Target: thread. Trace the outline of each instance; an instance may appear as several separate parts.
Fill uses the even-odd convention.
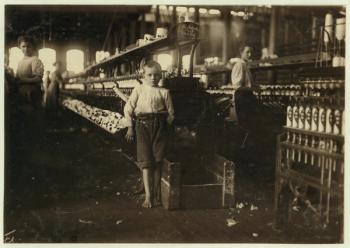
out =
[[[333,133],[338,135],[339,133],[340,135],[341,125],[341,113],[337,108],[334,112],[334,118]]]
[[[334,115],[332,109],[328,108],[326,110],[326,132],[328,133],[332,133],[333,131],[334,119]]]
[[[332,60],[332,66],[335,67],[340,67],[341,65],[341,57],[339,56],[334,56]]]
[[[287,109],[287,115],[286,126],[288,127],[292,127],[293,117],[293,108],[290,106],[288,106]]]
[[[312,121],[311,130],[314,131],[318,131],[318,126],[319,112],[317,107],[315,105],[312,109]]]
[[[335,32],[335,36],[338,41],[344,40],[345,36],[345,18],[337,18],[336,21]]]
[[[330,13],[326,14],[325,21],[325,25],[324,42],[327,43],[328,43],[333,34],[333,18],[332,14],[328,14]]]
[[[167,36],[168,34],[168,30],[165,28],[157,28],[156,33],[156,38],[163,38]]]
[[[299,109],[298,127],[300,129],[304,129],[305,127],[305,110],[303,106],[300,106]]]
[[[319,119],[318,128],[318,132],[325,132],[326,120],[326,112],[325,108],[321,107],[320,106],[319,113]]]
[[[293,128],[298,128],[299,120],[299,113],[298,106],[295,105],[293,108],[293,120],[292,124]]]
[[[312,116],[312,112],[310,106],[307,106],[305,109],[305,130],[311,130]]]

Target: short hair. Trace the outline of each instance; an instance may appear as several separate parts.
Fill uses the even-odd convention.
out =
[[[21,43],[24,42],[28,43],[34,48],[36,48],[36,45],[34,40],[31,36],[23,35],[24,36],[19,36],[17,40],[18,45],[19,47]]]
[[[143,68],[147,67],[149,68],[151,68],[155,67],[161,71],[161,65],[157,62],[153,60],[150,60],[146,62],[143,66]]]
[[[252,50],[253,49],[252,46],[247,43],[242,43],[239,47],[238,52],[240,53],[238,55],[240,56],[246,47],[250,48]]]

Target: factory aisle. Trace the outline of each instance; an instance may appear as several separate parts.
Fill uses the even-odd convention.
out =
[[[65,243],[88,243],[103,242],[114,243],[155,242],[178,243],[285,243],[336,242],[325,235],[319,234],[318,237],[304,229],[300,232],[278,233],[271,228],[273,217],[271,189],[272,183],[263,187],[255,185],[248,178],[238,177],[236,188],[238,208],[234,209],[199,210],[188,210],[168,211],[162,208],[141,209],[142,196],[133,194],[138,180],[139,172],[123,152],[117,139],[108,139],[94,128],[69,112],[64,112],[56,129],[44,129],[37,133],[35,138],[25,141],[21,140],[18,133],[9,137],[8,155],[5,170],[5,210],[4,231],[7,242],[30,243],[34,242]]]

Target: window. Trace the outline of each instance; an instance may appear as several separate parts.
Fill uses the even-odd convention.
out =
[[[190,67],[190,55],[184,55],[182,58],[182,66],[183,70],[184,70],[188,71]]]
[[[161,65],[162,70],[167,70],[172,64],[172,56],[171,56],[168,54],[159,54],[157,58],[157,62]]]
[[[106,58],[107,58],[111,55],[110,54],[107,50],[107,52],[103,51],[97,51],[95,54],[96,60],[95,58],[96,63],[98,63]]]
[[[54,49],[48,48],[44,48],[39,50],[39,58],[42,62],[44,66],[44,70],[52,72],[54,69],[53,63],[56,61],[56,52]]]
[[[95,58],[96,63],[98,63],[102,60],[103,54],[102,55],[101,51],[97,51],[95,54],[95,56],[96,60]]]
[[[73,49],[66,52],[66,59],[67,69],[68,71],[76,73],[82,72],[84,69],[84,55],[83,51],[75,49]]]
[[[16,73],[19,61],[22,59],[24,55],[23,54],[21,50],[17,47],[13,47],[9,49],[9,67],[13,69],[15,73]]]

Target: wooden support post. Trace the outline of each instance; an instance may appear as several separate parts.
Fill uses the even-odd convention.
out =
[[[162,204],[165,209],[178,209],[180,206],[181,172],[181,166],[179,163],[169,162],[168,160],[164,160],[163,163],[162,167],[161,184],[161,196]]]
[[[160,23],[160,16],[159,5],[156,5],[155,19],[154,28],[154,34],[156,34],[156,29],[159,27]]]
[[[127,47],[128,37],[127,27],[124,25],[126,24],[122,25],[121,32],[121,49],[123,50]],[[120,65],[120,72],[121,74],[125,74],[126,70],[126,67],[124,63]]]
[[[132,44],[136,42],[136,21],[134,20],[130,22],[129,35],[129,44]]]
[[[271,9],[270,24],[269,42],[269,51],[270,53],[274,53],[275,51],[277,39],[276,37],[277,29],[277,15],[278,7],[274,7]]]
[[[171,6],[173,7],[172,16],[171,15],[172,22],[170,26],[170,28],[174,28],[177,22],[176,7],[177,6]],[[176,65],[178,61],[179,55],[177,51],[175,50],[174,50],[170,52],[171,57],[173,58],[173,65]]]
[[[270,22],[269,44],[269,52],[270,54],[274,54],[275,52],[277,40],[277,34],[276,36],[277,30],[277,15],[278,7],[272,7],[271,11]],[[272,84],[276,83],[275,82],[275,71],[269,71],[268,74],[268,82]]]
[[[312,16],[312,24],[311,37],[313,41],[316,40],[317,40],[317,34],[318,28],[317,24],[318,22],[318,18],[314,16]]]
[[[228,161],[223,164],[224,167],[223,172],[223,190],[222,203],[222,207],[228,207],[230,208],[234,206],[235,198],[234,190],[235,186],[235,167],[233,163],[233,162]]]
[[[182,51],[178,43],[176,43],[177,57],[177,77],[180,77],[181,76],[182,66]]]
[[[177,19],[176,6],[173,6],[172,17],[172,23],[174,27],[177,23]]]
[[[230,38],[231,20],[231,16],[230,11],[225,9],[223,12],[224,29],[222,43],[222,48],[223,46],[222,53],[222,61],[225,65],[227,63],[231,40]]]
[[[263,28],[261,30],[261,48],[265,48],[266,46],[266,30],[267,29]]]
[[[288,44],[289,40],[289,28],[290,26],[288,21],[285,21],[284,24],[284,42],[282,43],[287,44]]]
[[[146,25],[145,18],[145,14],[142,14],[142,18],[140,24],[140,38],[143,39],[143,37],[146,32]]]
[[[276,159],[275,180],[274,205],[274,221],[273,228],[277,230],[278,229],[283,229],[284,225],[286,224],[285,222],[287,213],[284,208],[284,205],[288,204],[285,202],[281,202],[283,195],[285,192],[286,187],[283,182],[284,180],[282,175],[283,171],[282,164],[282,148],[280,144],[282,135],[278,135],[277,137],[276,148]],[[288,158],[285,163],[289,163],[289,162]],[[285,167],[289,167],[287,166],[285,165]]]
[[[190,53],[190,61],[189,76],[191,79],[193,76],[193,72],[194,64],[193,59],[194,61],[194,55],[196,48],[196,47],[198,44],[198,42],[196,42],[196,43],[192,45]]]
[[[127,28],[124,24],[121,29],[121,49],[125,49],[127,45],[128,39],[128,35]]]
[[[199,62],[200,54],[200,44],[199,44],[196,49],[196,50],[193,63],[195,65],[201,63]],[[194,22],[197,23],[200,27],[200,18],[199,7],[195,7],[194,18]]]

